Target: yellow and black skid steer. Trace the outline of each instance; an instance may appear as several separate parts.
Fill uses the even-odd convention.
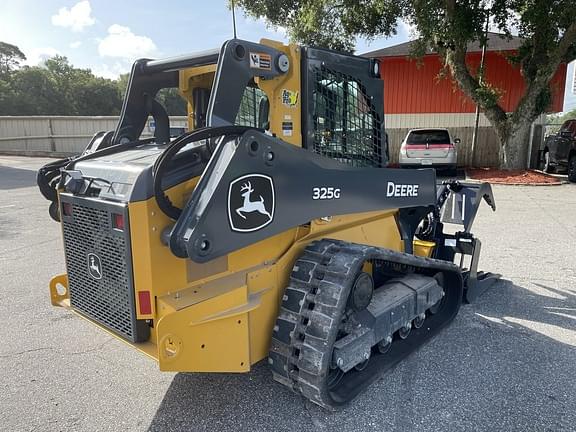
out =
[[[133,66],[117,129],[96,134],[81,155],[48,164],[37,173],[40,192],[51,201],[49,215],[61,222],[67,271],[50,281],[51,304],[68,308],[156,360],[163,371],[212,372],[247,372],[256,363],[267,359],[275,380],[321,406],[333,409],[346,403],[373,381],[428,340],[455,317],[463,300],[471,301],[492,283],[498,275],[477,272],[480,241],[469,232],[481,200],[496,208],[489,184],[438,183],[433,169],[405,170],[387,168],[388,146],[384,125],[383,87],[377,61],[332,51],[263,40],[257,43],[235,39],[224,42],[222,49],[162,60],[137,60]],[[174,136],[165,107],[156,99],[159,90],[176,87],[188,104],[188,131]],[[153,122],[155,134],[146,137],[144,130]],[[445,233],[445,223],[459,228]]]

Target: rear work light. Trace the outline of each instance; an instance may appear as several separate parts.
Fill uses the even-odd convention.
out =
[[[124,230],[125,225],[124,224],[124,216],[121,214],[112,213],[112,218],[113,228],[120,230]]]

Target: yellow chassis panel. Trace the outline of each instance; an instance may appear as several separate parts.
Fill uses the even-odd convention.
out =
[[[143,270],[135,255],[134,274],[148,277],[136,279],[136,291],[143,282],[155,296],[153,323],[150,341],[145,343],[129,343],[95,322],[101,328],[157,360],[162,371],[223,372],[249,372],[250,366],[267,357],[271,335],[282,294],[288,282],[293,264],[303,249],[310,241],[326,237],[367,244],[402,251],[402,243],[395,220],[396,211],[366,213],[312,221],[309,227],[299,227],[229,255],[227,270],[198,280],[186,280],[181,288],[165,291],[165,287],[186,279],[176,268],[162,271],[160,276]],[[188,260],[179,260],[172,256],[168,248],[153,240],[148,245],[138,240],[138,256],[163,257],[174,265],[185,265]],[[70,308],[66,275],[58,275],[50,283],[51,300],[54,305]],[[147,219],[135,209],[131,203],[130,218],[140,221]],[[418,244],[419,252],[428,253],[433,244]],[[132,239],[148,238],[136,229],[132,234]],[[152,226],[140,223],[131,225],[155,232]],[[162,258],[159,262],[146,261],[161,269]]]

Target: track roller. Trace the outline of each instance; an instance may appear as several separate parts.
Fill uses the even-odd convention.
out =
[[[413,320],[412,324],[414,328],[418,329],[421,328],[424,323],[426,316],[426,315],[427,314],[423,313],[421,314]]]
[[[391,350],[392,346],[392,337],[388,336],[388,337],[382,340],[377,344],[377,348],[380,354],[385,354]]]
[[[398,330],[398,334],[401,339],[407,339],[410,333],[412,328],[412,324],[409,322],[403,327]]]

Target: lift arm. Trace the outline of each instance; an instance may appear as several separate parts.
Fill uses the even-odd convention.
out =
[[[432,169],[412,171],[381,168],[355,168],[283,142],[278,139],[256,131],[249,131],[237,139],[223,137],[201,179],[171,233],[169,242],[172,252],[179,257],[188,257],[197,262],[205,262],[320,217],[408,207],[433,207],[436,202],[436,190],[435,173]]]

